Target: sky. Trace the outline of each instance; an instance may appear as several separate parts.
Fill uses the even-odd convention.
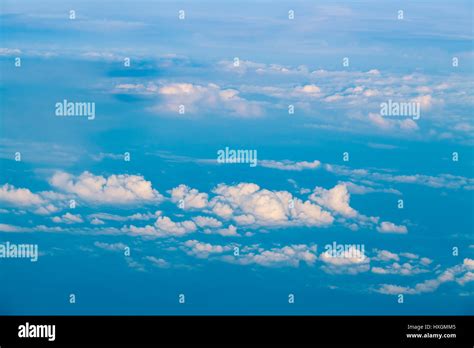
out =
[[[0,315],[42,314],[191,315],[474,315],[473,154],[473,5],[471,1],[178,1],[3,1],[0,6],[0,271]],[[2,245],[30,245],[38,247],[38,258],[2,256]],[[384,113],[381,106],[390,104],[406,111]],[[231,151],[247,156],[239,164],[232,160]],[[333,246],[344,248],[342,253],[331,253]]]

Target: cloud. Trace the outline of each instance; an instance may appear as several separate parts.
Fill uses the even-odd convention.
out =
[[[319,260],[325,264],[320,268],[327,273],[334,274],[349,274],[354,275],[363,272],[367,272],[370,268],[370,259],[363,252],[363,251],[353,246],[348,247],[350,248],[345,249],[342,253],[337,255],[333,255],[332,250],[328,250],[324,252],[319,256]]]
[[[60,217],[58,216],[53,217],[52,220],[53,222],[58,223],[72,224],[77,223],[82,223],[84,222],[80,214],[77,214],[75,215],[68,212]]]
[[[238,66],[234,65],[234,61],[223,60],[218,62],[219,69],[229,72],[239,73],[237,74],[255,73],[259,75],[269,74],[272,75],[280,75],[284,76],[293,75],[300,75],[302,76],[306,75],[310,72],[307,67],[303,65],[301,65],[295,68],[289,66],[285,66],[278,64],[268,64],[255,62],[248,60],[239,60]]]
[[[413,265],[407,262],[402,264],[395,262],[390,265],[383,267],[372,267],[371,272],[378,274],[393,274],[409,276],[428,272],[428,270]]]
[[[0,48],[0,56],[20,56],[22,53],[23,52],[19,49],[5,48]]]
[[[194,114],[205,111],[208,113],[211,112],[239,117],[257,117],[262,115],[263,111],[261,103],[247,100],[241,97],[239,91],[235,89],[223,89],[218,85],[211,83],[205,86],[189,83],[169,83],[157,87],[157,94],[164,100],[156,109],[161,111],[166,110],[177,115]],[[185,114],[178,114],[180,105],[184,105],[185,109]]]
[[[384,221],[377,227],[377,231],[381,232],[382,233],[395,233],[404,234],[408,232],[406,226],[400,225],[395,225],[394,223],[390,222]]]
[[[159,230],[164,232],[167,234],[178,235],[178,236],[193,232],[196,230],[196,226],[193,221],[173,222],[169,217],[159,217],[156,222],[155,225]]]
[[[116,251],[123,252],[128,247],[126,244],[120,243],[105,243],[96,241],[94,244],[97,248],[103,249],[109,251]]]
[[[27,206],[43,204],[46,202],[38,195],[33,193],[28,189],[24,188],[16,188],[12,185],[8,184],[4,184],[0,189],[0,200],[8,204],[11,204],[17,206]]]
[[[81,199],[88,202],[96,204],[125,205],[129,204],[152,203],[156,203],[162,200],[161,194],[153,188],[151,182],[144,179],[143,176],[123,174],[124,175],[110,175],[109,177],[97,176],[85,171],[81,175],[77,176],[72,175],[65,172],[56,172],[50,180],[51,185],[65,192],[76,195]]]
[[[145,259],[151,262],[153,266],[160,268],[169,268],[170,266],[169,262],[165,260],[162,258],[157,258],[153,256],[146,256]]]
[[[43,225],[39,225],[32,227],[28,227],[18,226],[7,224],[0,224],[0,232],[10,232],[14,233],[19,232],[17,233],[28,232],[63,232],[63,229],[60,227],[51,227]]]
[[[101,220],[100,221],[106,220],[123,222],[124,221],[145,221],[156,218],[161,215],[161,211],[157,211],[154,213],[136,213],[131,215],[125,216],[118,215],[114,214],[104,213],[96,213],[88,215],[88,218],[93,221]],[[96,222],[95,224],[101,224]]]
[[[400,257],[398,255],[387,250],[376,250],[377,255],[373,258],[373,260],[388,261],[393,261],[391,260],[398,261],[400,260]]]
[[[32,230],[31,228],[18,226],[7,224],[0,223],[0,231],[3,232],[32,232]]]
[[[436,188],[457,189],[461,188],[468,189],[474,184],[474,179],[448,174],[441,174],[437,176],[432,176],[420,174],[404,175],[398,175],[387,173],[376,172],[365,169],[352,169],[346,166],[328,164],[324,164],[323,167],[328,172],[338,175],[351,177],[355,180],[367,180],[388,182],[406,184],[416,184]]]
[[[312,193],[309,198],[313,201],[337,213],[347,217],[356,217],[358,213],[350,205],[350,195],[346,185],[342,183],[337,185],[331,189],[327,190],[321,187],[316,187]]]
[[[379,129],[388,130],[398,129],[404,131],[414,131],[419,129],[417,123],[411,119],[404,119],[400,120],[396,119],[391,119],[384,117],[377,113],[369,113],[368,117],[368,121]]]
[[[230,246],[213,245],[209,243],[203,243],[196,240],[187,240],[183,245],[184,249],[188,255],[193,256],[200,258],[208,258],[212,254],[221,254],[225,252],[229,251],[233,248]]]
[[[217,228],[222,227],[222,222],[212,217],[198,216],[196,217],[194,217],[193,220],[196,224],[198,226],[202,228],[208,227]]]
[[[169,217],[159,216],[154,225],[147,225],[143,227],[138,227],[133,225],[121,227],[121,231],[125,233],[129,233],[133,235],[140,235],[146,237],[180,237],[193,232],[197,230],[196,224],[192,221],[187,220],[187,221],[176,222],[172,221]]]
[[[466,269],[470,270],[474,270],[474,259],[465,258],[463,261],[463,265]]]
[[[301,171],[305,169],[317,169],[320,165],[320,161],[315,160],[311,162],[304,161],[298,162],[287,160],[280,161],[270,160],[260,160],[259,163],[260,166],[275,169],[290,171]]]
[[[60,209],[50,202],[53,200],[66,199],[63,195],[45,191],[38,194],[32,192],[26,188],[15,188],[14,186],[7,183],[0,187],[0,201],[8,205],[31,209],[35,214],[42,215],[47,215],[56,212]]]
[[[308,265],[312,265],[317,261],[316,246],[312,245],[310,246],[302,244],[297,245],[291,245],[280,248],[272,248],[268,250],[261,248],[247,253],[243,253],[239,256],[227,255],[221,258],[223,261],[245,265],[257,264],[258,265],[268,267],[281,267],[285,266],[298,267],[302,261]]]
[[[231,225],[226,228],[217,230],[216,233],[222,236],[241,236],[237,233],[237,229],[235,226]]]
[[[90,222],[91,224],[96,225],[104,225],[105,223],[105,222],[97,218],[92,218],[92,220]]]
[[[186,210],[189,209],[202,209],[208,206],[208,194],[204,193],[200,193],[197,189],[193,189],[183,184],[182,184],[168,192],[171,193],[171,201],[176,203],[182,200],[183,205],[182,208]]]
[[[265,226],[287,226],[291,225],[324,226],[332,224],[333,218],[330,213],[323,210],[318,206],[308,201],[304,202],[300,199],[293,197],[288,191],[273,191],[262,189],[257,185],[252,183],[242,183],[232,186],[220,184],[212,191],[217,195],[211,199],[210,203],[213,213],[225,219],[233,219],[238,225]]]
[[[390,284],[383,284],[375,291],[380,293],[389,295],[400,294],[418,294],[434,292],[444,283],[455,282],[462,286],[469,282],[474,281],[474,277],[470,271],[473,270],[474,260],[467,258],[464,259],[462,264],[456,265],[447,269],[439,274],[436,278],[426,280],[420,283],[415,284],[413,287],[405,286],[407,287]]]
[[[410,276],[422,273],[426,273],[429,271],[427,267],[434,261],[426,257],[420,258],[418,255],[410,253],[401,253],[399,254],[393,253],[387,250],[379,250],[375,249],[376,255],[372,260],[380,263],[371,269],[372,273],[384,275],[386,274],[406,276]],[[405,258],[407,260],[400,261]]]
[[[385,193],[400,195],[402,195],[403,194],[399,191],[395,189],[389,188],[387,189],[360,185],[350,182],[341,182],[341,184],[344,184],[347,188],[348,192],[351,194],[355,194],[364,195],[364,194],[380,192]],[[370,184],[374,185],[374,182]]]

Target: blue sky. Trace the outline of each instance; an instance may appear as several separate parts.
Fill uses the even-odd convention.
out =
[[[19,2],[2,0],[0,32],[1,110],[0,175],[0,243],[37,244],[41,255],[36,263],[26,259],[1,258],[0,314],[8,314],[473,314],[474,247],[473,234],[473,50],[472,1],[407,1],[297,1],[181,2],[159,1],[73,1]],[[57,117],[55,105],[64,101],[94,103],[96,117]],[[217,151],[226,149],[257,151],[258,164],[217,162]],[[380,105],[389,101],[419,105],[420,116],[384,117]],[[331,244],[364,246],[364,255],[354,256],[353,249],[339,257],[331,257],[324,247]],[[178,303],[179,294],[185,294],[185,304]],[[76,295],[76,304],[69,303],[70,294]],[[288,303],[289,294],[295,295],[295,303]],[[185,11],[185,19],[178,19],[180,9]]]

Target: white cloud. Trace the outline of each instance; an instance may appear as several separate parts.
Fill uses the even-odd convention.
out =
[[[334,274],[349,274],[354,275],[363,272],[367,272],[370,268],[370,259],[359,249],[352,246],[337,255],[332,254],[331,250],[322,253],[319,257],[320,260],[325,263],[321,268],[321,269],[327,273]]]
[[[418,259],[419,257],[420,256],[413,253],[405,252],[404,253],[400,253],[400,257],[401,256],[411,259]]]
[[[0,231],[3,232],[30,232],[33,230],[30,228],[26,227],[18,226],[7,224],[0,223]]]
[[[54,200],[61,200],[65,199],[65,196],[54,192],[44,191],[37,194],[32,192],[26,188],[15,188],[13,185],[5,184],[0,187],[0,201],[7,205],[19,207],[31,210],[34,213],[40,215],[47,215],[59,211],[58,207],[50,202]]]
[[[0,231],[3,232],[10,232],[14,233],[16,232],[20,233],[25,232],[63,232],[63,229],[60,227],[51,227],[43,225],[39,225],[32,227],[28,227],[18,226],[7,224],[1,224],[0,222]]]
[[[259,163],[260,166],[275,169],[291,171],[301,171],[305,169],[317,169],[320,165],[320,161],[315,160],[311,162],[304,161],[298,162],[291,161],[287,160],[280,161],[270,160],[260,160]]]
[[[391,222],[384,221],[377,227],[377,231],[381,232],[382,233],[395,233],[404,234],[408,232],[406,226],[400,225],[395,225],[395,224]]]
[[[470,270],[474,270],[474,259],[465,258],[463,261],[463,265],[466,269]]]
[[[185,114],[193,114],[202,111],[223,113],[240,117],[255,117],[260,116],[264,113],[259,102],[249,101],[239,96],[239,91],[234,89],[222,89],[217,84],[210,83],[206,86],[198,85],[190,83],[170,83],[159,87],[157,92],[163,99],[163,103],[159,105],[159,110],[167,109],[166,110],[181,116],[178,112],[180,104],[185,106]]]
[[[104,225],[105,223],[105,222],[97,218],[93,218],[90,222],[91,224],[96,225]]]
[[[158,228],[158,230],[168,234],[180,236],[188,233],[196,231],[196,225],[191,221],[173,222],[170,218],[166,217],[159,217],[154,225]]]
[[[419,174],[405,175],[397,175],[389,173],[373,172],[366,169],[352,169],[348,167],[339,165],[324,164],[323,168],[327,171],[334,174],[351,177],[355,180],[364,180],[381,181],[408,184],[416,184],[436,188],[440,188],[455,189],[462,188],[466,189],[470,186],[474,185],[474,179],[448,174],[441,174],[437,176],[431,176]]]
[[[161,215],[161,211],[157,211],[154,213],[136,213],[131,215],[125,216],[118,215],[114,214],[104,213],[96,213],[88,215],[88,218],[94,221],[99,220],[104,221],[102,220],[118,221],[122,222],[123,221],[145,221],[156,218]]]
[[[0,56],[18,56],[22,53],[20,49],[4,48],[0,48]]]
[[[375,187],[360,185],[350,182],[342,182],[347,188],[348,192],[351,194],[357,194],[364,195],[364,194],[380,192],[394,194],[399,195],[403,194],[399,191],[391,188],[387,189]]]
[[[257,185],[252,183],[242,183],[231,186],[223,184],[219,185],[212,191],[217,195],[211,199],[210,204],[214,213],[219,216],[225,219],[232,219],[237,223],[242,225],[263,226],[282,226],[295,225],[318,226],[330,225],[333,221],[331,214],[323,210],[318,206],[308,201],[304,202],[300,199],[293,197],[288,191],[273,191],[262,189]]]
[[[168,217],[159,216],[154,225],[147,225],[143,227],[138,227],[133,225],[127,226],[122,227],[121,231],[127,233],[144,236],[153,237],[180,237],[193,232],[197,230],[196,224],[192,221],[186,220],[187,221],[175,222]]]
[[[415,284],[413,287],[406,287],[389,284],[382,284],[376,291],[383,294],[393,295],[394,294],[418,294],[434,292],[444,283],[455,282],[462,286],[469,282],[474,281],[474,277],[470,271],[474,264],[474,260],[466,258],[463,263],[449,268],[442,272],[435,278],[426,280],[420,283]]]
[[[217,228],[222,227],[222,222],[212,217],[200,216],[196,216],[198,217],[194,217],[193,220],[196,224],[198,226],[202,228],[208,227]]]
[[[193,189],[183,184],[182,184],[175,188],[170,191],[171,195],[171,201],[176,203],[182,200],[184,204],[182,208],[186,210],[189,209],[202,209],[208,206],[208,194],[204,193],[200,193],[197,189]]]
[[[247,253],[241,253],[240,256],[235,256],[227,255],[221,259],[224,261],[244,265],[255,264],[268,267],[278,267],[287,266],[298,267],[301,261],[308,265],[312,265],[317,261],[316,246],[310,246],[301,244],[299,245],[292,245],[279,248],[272,248],[268,250],[259,247],[256,251],[251,251]]]
[[[60,217],[58,216],[53,217],[52,220],[53,222],[58,223],[72,224],[77,223],[82,223],[84,222],[80,214],[77,214],[75,215],[68,212]]]
[[[237,233],[237,229],[235,226],[231,225],[226,228],[222,229],[219,229],[215,232],[223,236],[241,236]]]
[[[377,127],[381,129],[386,130],[398,129],[404,131],[414,131],[419,129],[417,123],[411,119],[401,119],[403,120],[395,119],[391,119],[384,117],[377,113],[369,113],[368,118],[369,122]]]
[[[230,246],[213,245],[209,243],[203,243],[196,240],[187,240],[183,245],[185,250],[188,255],[194,256],[200,258],[208,258],[212,254],[221,254],[232,249],[232,247]]]
[[[8,184],[4,184],[0,189],[0,200],[8,204],[11,204],[17,206],[29,206],[43,204],[46,202],[38,195],[33,193],[28,189],[24,188],[16,188],[12,185]]]
[[[110,243],[98,242],[98,241],[93,244],[98,248],[110,251],[118,251],[123,252],[128,246],[122,243]]]
[[[170,266],[169,262],[168,262],[162,258],[157,258],[153,256],[146,256],[145,259],[151,262],[155,267],[162,268],[169,268]]]
[[[85,171],[81,175],[76,176],[63,172],[56,172],[50,180],[51,185],[68,193],[77,195],[80,199],[97,204],[106,204],[117,205],[158,202],[161,201],[162,197],[159,192],[152,188],[151,182],[144,179],[143,176],[123,174],[124,175],[110,175],[109,177],[97,176]]]
[[[377,255],[372,259],[374,260],[389,261],[393,260],[395,261],[399,261],[400,259],[400,257],[398,255],[387,250],[376,250]]]
[[[371,272],[378,274],[394,274],[408,276],[429,272],[427,269],[418,267],[406,262],[402,264],[398,263],[399,262],[395,262],[390,265],[387,265],[383,267],[372,267]]]
[[[320,187],[316,187],[312,193],[309,198],[319,204],[335,212],[347,217],[354,217],[358,215],[357,211],[350,207],[350,195],[345,184],[343,183],[337,185],[333,188],[328,190]]]

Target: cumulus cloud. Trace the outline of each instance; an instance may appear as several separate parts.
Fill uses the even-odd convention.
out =
[[[222,222],[212,217],[200,216],[196,216],[198,217],[194,217],[193,220],[196,224],[198,226],[202,228],[208,227],[217,228],[222,227]]]
[[[77,214],[75,215],[68,212],[68,213],[65,214],[61,216],[56,216],[52,218],[52,221],[56,223],[74,224],[75,223],[82,223],[84,222],[80,214]]]
[[[384,117],[377,113],[369,113],[368,117],[368,121],[372,124],[381,129],[385,130],[389,130],[398,129],[404,131],[414,131],[419,129],[417,123],[413,120],[408,118],[404,119],[392,119]]]
[[[184,249],[188,255],[194,256],[200,258],[208,258],[212,254],[221,254],[228,251],[233,248],[230,246],[213,245],[209,243],[205,243],[194,240],[187,240],[183,245]]]
[[[160,110],[165,110],[178,114],[180,104],[185,106],[185,114],[189,113],[192,114],[203,111],[210,112],[217,112],[239,117],[255,117],[260,116],[264,113],[260,102],[250,101],[241,97],[239,91],[234,89],[223,89],[218,85],[211,83],[205,86],[189,83],[170,83],[158,87],[157,93],[163,99],[163,103],[159,107]]]
[[[17,206],[25,206],[38,205],[46,202],[38,195],[33,193],[28,189],[24,188],[16,188],[12,185],[8,184],[4,184],[0,189],[0,200],[8,204],[11,204]]]
[[[54,204],[50,202],[66,198],[63,195],[48,191],[44,191],[37,194],[32,192],[26,188],[17,188],[7,183],[0,187],[0,201],[7,205],[24,208],[30,210],[39,215],[48,215],[57,211],[60,209]]]
[[[175,203],[182,201],[182,208],[186,210],[189,209],[202,209],[208,206],[208,194],[204,193],[201,193],[197,190],[189,187],[183,184],[182,184],[168,192],[171,194],[171,201]]]
[[[122,216],[120,215],[105,213],[99,213],[89,214],[87,217],[93,221],[98,220],[104,221],[102,220],[117,221],[121,222],[124,221],[144,221],[156,218],[161,215],[161,211],[156,211],[154,214],[149,212],[145,213],[135,213],[131,215]]]
[[[212,191],[217,195],[211,199],[210,203],[213,213],[225,219],[232,219],[237,223],[242,225],[263,226],[286,226],[291,225],[324,226],[329,225],[333,222],[333,218],[330,213],[321,209],[321,207],[308,201],[303,201],[294,197],[288,191],[273,191],[262,189],[257,185],[252,183],[242,183],[230,186],[223,184],[219,185]]]
[[[426,280],[420,283],[415,284],[413,287],[405,286],[401,286],[390,284],[382,284],[376,291],[383,294],[393,295],[400,294],[418,294],[434,292],[443,284],[451,282],[454,282],[462,286],[469,282],[474,281],[474,278],[471,271],[473,268],[474,260],[467,258],[464,259],[462,264],[458,264],[443,271],[435,278]]]
[[[411,253],[402,253],[398,254],[385,250],[374,250],[376,254],[371,260],[379,263],[371,268],[372,273],[384,275],[389,274],[393,275],[410,276],[422,273],[426,273],[429,272],[428,266],[434,261],[426,257],[419,257],[418,255]]]
[[[193,232],[197,230],[196,224],[192,221],[188,220],[179,222],[173,222],[169,217],[159,216],[154,225],[147,225],[143,227],[138,227],[133,225],[127,226],[122,227],[121,231],[127,233],[135,235],[140,235],[146,237],[180,237]]]
[[[349,274],[354,275],[363,272],[367,272],[370,268],[370,258],[365,255],[362,250],[354,246],[350,246],[342,252],[335,255],[333,254],[332,250],[328,250],[322,253],[318,258],[325,264],[320,268],[327,273],[334,274]]]
[[[217,230],[216,233],[221,235],[224,236],[240,236],[237,232],[237,227],[231,225],[226,228],[220,229]]]
[[[257,265],[268,267],[280,267],[287,266],[298,267],[302,261],[308,265],[313,265],[317,259],[316,251],[317,247],[313,245],[310,246],[302,244],[297,245],[291,245],[280,248],[273,248],[269,249],[257,248],[257,250],[251,250],[247,253],[243,253],[238,256],[227,255],[221,259],[224,261],[244,265],[258,264]]]
[[[51,185],[65,192],[76,195],[81,199],[91,203],[100,204],[123,205],[130,204],[158,202],[162,200],[161,194],[153,188],[151,182],[144,179],[143,176],[123,174],[124,175],[97,176],[87,171],[78,176],[63,172],[56,172],[50,180]]]
[[[376,266],[378,267],[372,267],[371,272],[378,274],[390,274],[405,275],[409,276],[428,272],[428,269],[422,268],[415,266],[408,262],[402,264],[395,262],[391,264],[383,267]]]
[[[350,195],[348,191],[347,186],[343,183],[337,185],[333,188],[328,190],[320,187],[316,187],[312,193],[309,198],[313,201],[335,212],[347,217],[354,217],[357,215],[357,211],[350,207]]]
[[[377,231],[381,232],[382,233],[395,233],[404,234],[408,232],[407,227],[402,225],[395,225],[395,224],[391,222],[384,221],[378,226],[377,227]]]
[[[398,255],[387,250],[376,250],[376,255],[373,259],[373,260],[390,261],[399,261],[400,259],[400,257]]]

